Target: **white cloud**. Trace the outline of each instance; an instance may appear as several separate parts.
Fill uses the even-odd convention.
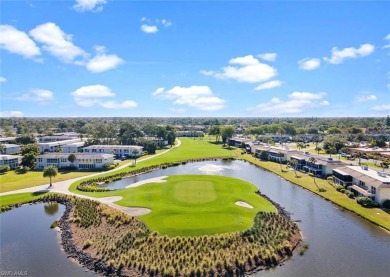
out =
[[[133,108],[137,106],[136,102],[132,100],[126,100],[122,102],[117,102],[112,100],[104,101],[105,98],[110,97],[114,97],[116,93],[113,93],[109,87],[102,85],[92,85],[88,86],[84,86],[79,88],[75,91],[71,93],[75,101],[79,106],[86,107],[100,106],[105,108],[114,109],[119,108],[117,109],[122,109]]]
[[[5,118],[12,117],[22,117],[24,116],[23,112],[19,111],[1,111],[0,113],[0,117],[7,117]]]
[[[48,22],[48,23],[43,24],[36,27],[30,31],[30,35],[37,41],[43,44],[43,49],[45,50],[62,61],[66,63],[77,63],[76,58],[81,57],[85,57],[88,55],[82,49],[76,46],[72,42],[72,35],[68,35],[63,32],[55,23]]]
[[[15,27],[8,25],[0,25],[0,47],[12,53],[21,55],[26,58],[32,58],[41,54],[40,49],[36,45],[34,41],[25,33],[16,29]]]
[[[166,19],[151,19],[144,17],[142,17],[140,21],[144,23],[140,28],[143,32],[148,33],[157,33],[159,30],[159,28],[157,27],[161,26],[167,28],[171,26],[172,24],[172,22],[170,20]]]
[[[254,83],[266,81],[277,75],[276,69],[266,64],[262,63],[252,55],[247,56],[234,58],[229,61],[230,65],[222,68],[222,72],[208,71],[202,70],[201,73],[207,76],[212,76],[218,79],[231,79],[235,80],[239,82]]]
[[[172,24],[172,22],[166,19],[161,19],[161,24],[165,27],[170,27]]]
[[[284,101],[278,98],[272,98],[269,102],[260,104],[253,108],[248,109],[258,114],[269,115],[294,114],[303,112],[310,108],[321,106],[328,106],[330,102],[322,99],[325,97],[325,93],[296,92],[294,92],[288,95],[288,100]]]
[[[378,105],[371,108],[371,110],[380,111],[385,111],[389,112],[390,110],[390,104],[385,104],[383,105]]]
[[[264,54],[259,54],[258,57],[266,61],[275,61],[277,57],[277,53],[262,53]]]
[[[260,90],[269,89],[281,86],[283,83],[279,80],[271,80],[273,81],[269,81],[265,83],[261,84],[254,89],[256,90]]]
[[[384,39],[390,42],[390,34],[388,34]],[[382,47],[385,48],[390,48],[390,43],[384,46]]]
[[[135,101],[131,100],[126,100],[122,102],[117,103],[119,102],[113,101],[101,102],[100,105],[105,108],[114,109],[122,109],[133,108],[137,107],[137,103]]]
[[[99,12],[103,10],[103,5],[107,3],[107,1],[105,0],[76,0],[76,4],[72,7],[77,11],[81,12],[88,11]]]
[[[320,59],[316,58],[306,58],[299,61],[298,62],[299,68],[305,70],[313,70],[319,67],[320,67],[321,61]]]
[[[186,105],[200,110],[211,111],[220,110],[226,106],[225,100],[215,96],[211,90],[208,86],[198,86],[184,87],[176,86],[169,90],[165,90],[164,88],[159,88],[151,95],[160,97],[163,99],[173,100],[173,104],[182,105]]]
[[[41,104],[47,104],[54,100],[54,96],[53,92],[48,90],[42,89],[31,89],[31,90],[16,97],[15,99],[19,101],[24,101],[37,102]]]
[[[355,58],[367,56],[373,53],[375,49],[375,46],[370,44],[364,44],[359,47],[360,48],[355,48],[351,47],[340,50],[336,47],[333,47],[331,51],[332,52],[332,56],[330,58],[324,57],[324,60],[329,63],[334,64],[338,64],[342,63],[345,59],[351,58]]]
[[[6,82],[8,80],[4,77],[0,76],[0,83]]]
[[[362,102],[373,101],[377,100],[377,97],[376,96],[371,94],[372,95],[366,95],[357,97],[357,102]]]
[[[124,62],[123,60],[116,55],[110,54],[109,55],[105,54],[105,48],[101,46],[95,46],[97,53],[95,57],[88,61],[87,65],[87,69],[92,72],[103,72],[115,68]]]
[[[140,27],[143,32],[148,33],[154,33],[158,32],[158,30],[157,26],[153,25],[152,25],[142,24],[144,25],[140,25],[142,26]]]

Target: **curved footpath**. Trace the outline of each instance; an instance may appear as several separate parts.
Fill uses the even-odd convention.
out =
[[[96,198],[75,193],[69,191],[69,187],[75,182],[79,180],[104,174],[111,172],[114,172],[120,169],[127,167],[133,163],[129,163],[125,164],[114,169],[93,174],[81,177],[71,179],[59,182],[53,183],[52,187],[49,187],[49,184],[42,185],[23,189],[0,193],[0,196],[2,196],[20,193],[37,192],[51,192],[65,194],[93,200],[100,202],[112,207],[132,216],[138,216],[146,214],[150,212],[150,209],[138,207],[123,207],[113,203],[122,199],[122,196],[117,196],[101,198]],[[139,163],[167,153],[168,152],[180,146],[182,142],[177,138],[177,145],[160,153],[153,156],[148,157],[137,162]]]

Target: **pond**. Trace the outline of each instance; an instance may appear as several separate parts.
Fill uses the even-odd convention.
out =
[[[298,224],[309,247],[305,254],[301,257],[297,253],[282,266],[270,270],[258,272],[253,276],[387,276],[390,271],[390,237],[389,233],[348,211],[344,211],[335,205],[307,191],[288,182],[274,174],[263,170],[243,161],[205,161],[172,167],[121,180],[105,185],[108,189],[123,188],[135,182],[166,175],[185,174],[209,174],[229,176],[245,180],[258,186],[262,192],[291,212],[293,220],[299,220]],[[26,270],[30,272],[29,276],[87,276],[91,274],[67,259],[65,254],[61,252],[56,237],[56,233],[48,227],[64,211],[61,207],[55,216],[46,215],[43,211],[43,205],[21,207],[0,215],[1,229],[1,251],[0,266],[1,270]],[[43,246],[52,250],[43,250],[55,253],[44,258],[35,253]],[[44,269],[46,273],[35,275],[37,264]],[[30,227],[35,222],[39,222],[40,227]],[[22,236],[18,231],[27,232]],[[49,269],[51,264],[56,264],[53,268]],[[11,243],[6,243],[13,240],[17,242]]]
[[[74,261],[68,259],[66,254],[62,251],[60,243],[60,236],[57,230],[49,228],[55,220],[60,218],[65,211],[65,207],[56,203],[50,204],[42,204],[26,205],[1,214],[0,215],[0,273],[3,277],[8,271],[10,276],[38,276],[42,277],[63,276],[97,276],[92,272],[85,272],[85,268],[82,267]]]

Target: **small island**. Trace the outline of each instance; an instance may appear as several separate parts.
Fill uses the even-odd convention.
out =
[[[240,276],[277,265],[289,258],[302,239],[300,232],[297,226],[281,208],[262,196],[255,185],[238,179],[223,176],[201,175],[174,175],[133,187],[127,188],[123,198],[116,203],[124,206],[149,208],[151,212],[137,218],[92,200],[68,196],[53,195],[45,197],[42,201],[56,201],[67,205],[66,212],[58,223],[61,230],[63,248],[68,254],[90,269],[108,275],[137,276],[226,276]]]

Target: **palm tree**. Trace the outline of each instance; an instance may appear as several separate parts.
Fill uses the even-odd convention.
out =
[[[301,150],[299,149],[306,148],[306,144],[303,142],[298,142],[296,145],[299,151]]]
[[[315,186],[316,186],[319,191],[319,188],[316,182],[316,177],[315,173],[309,173],[312,174]],[[309,162],[313,164],[314,166],[316,162],[316,159],[314,157],[310,157],[309,160]]]
[[[297,170],[298,161],[295,159],[291,159],[290,164],[290,166],[294,169],[295,177],[298,177],[296,170]]]
[[[58,173],[58,171],[56,167],[52,166],[48,166],[44,168],[43,173],[43,177],[49,177],[50,179],[50,187],[52,186],[52,182],[51,181],[52,177],[56,177]]]
[[[71,162],[73,168],[75,166],[73,164],[76,159],[76,155],[74,153],[70,153],[72,154],[69,154],[68,159],[69,162]]]
[[[282,168],[282,158],[281,157],[285,155],[281,152],[278,152],[279,159],[280,169],[282,171],[283,171]]]
[[[360,152],[358,152],[357,151],[356,156],[358,159],[358,165],[362,165],[361,164],[362,153]]]

